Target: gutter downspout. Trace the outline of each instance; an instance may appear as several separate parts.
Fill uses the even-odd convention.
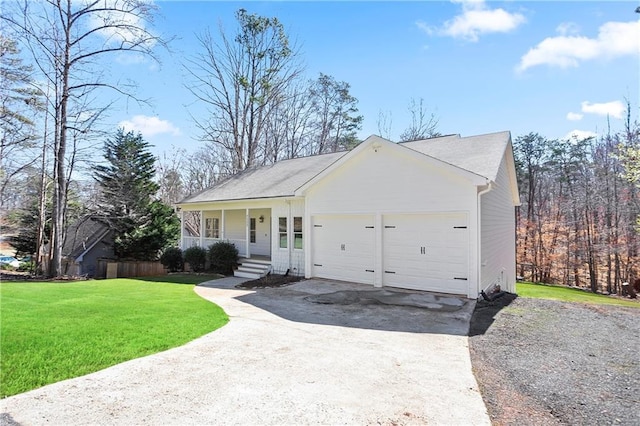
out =
[[[489,180],[485,189],[478,192],[477,197],[477,247],[478,257],[477,278],[477,282],[478,288],[482,286],[481,277],[482,279],[482,268],[483,264],[482,257],[482,229],[481,222],[482,218],[481,209],[482,204],[481,201],[481,196],[489,192],[493,189],[493,182]],[[479,290],[477,293],[477,297],[480,297],[481,293]]]

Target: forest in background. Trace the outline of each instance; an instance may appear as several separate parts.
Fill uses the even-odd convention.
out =
[[[638,219],[640,212],[640,192],[638,176],[640,125],[631,118],[630,105],[623,130],[613,133],[609,131],[604,136],[579,140],[550,140],[536,133],[517,137],[513,140],[521,202],[517,212],[517,274],[525,280],[581,287],[596,292],[622,294],[622,283],[633,283],[640,278],[640,233]]]

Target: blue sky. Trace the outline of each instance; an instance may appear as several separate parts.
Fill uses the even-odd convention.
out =
[[[142,132],[158,153],[171,151],[172,146],[193,150],[198,146],[198,132],[188,114],[199,114],[199,106],[185,87],[184,59],[199,50],[196,35],[209,27],[215,35],[220,23],[230,32],[235,30],[234,12],[241,7],[263,16],[276,17],[283,23],[290,37],[299,43],[308,78],[315,78],[322,72],[349,83],[364,119],[361,138],[378,133],[378,118],[381,111],[392,118],[391,138],[395,140],[410,123],[408,105],[411,98],[424,98],[426,104],[439,118],[438,130],[443,134],[458,133],[464,136],[507,130],[515,137],[535,131],[549,138],[563,138],[575,131],[585,136],[606,131],[608,116],[614,131],[622,128],[626,98],[631,102],[633,117],[638,118],[640,68],[640,14],[633,13],[639,2],[553,1],[522,2],[442,1],[380,2],[353,1],[349,2],[278,2],[156,1],[161,13],[153,30],[167,37],[175,36],[170,52],[159,51],[163,63],[160,67],[147,63],[118,63],[115,71],[138,82],[140,95],[154,98],[153,107],[141,107],[132,103],[110,113],[111,124]]]

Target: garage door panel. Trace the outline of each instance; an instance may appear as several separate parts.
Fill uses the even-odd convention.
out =
[[[373,284],[375,232],[374,225],[374,219],[372,215],[323,215],[313,217],[313,237],[312,241],[313,251],[313,276]]]
[[[383,279],[384,285],[405,288],[467,294],[468,256],[469,252],[468,241],[467,213],[437,213],[435,214],[414,214],[386,215],[383,219],[383,256],[384,270]]]

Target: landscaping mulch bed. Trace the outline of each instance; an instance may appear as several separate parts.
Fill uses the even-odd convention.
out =
[[[547,300],[520,298],[508,294],[491,302],[479,301],[473,316],[469,337],[472,365],[492,422],[497,425],[518,424],[552,425],[565,424],[608,424],[639,425],[640,419],[640,309],[601,305],[594,305]]]
[[[290,285],[303,279],[303,277],[288,275],[270,274],[266,276],[258,279],[245,282],[237,285],[236,288],[245,289],[272,288],[277,287],[281,287],[285,286]]]

